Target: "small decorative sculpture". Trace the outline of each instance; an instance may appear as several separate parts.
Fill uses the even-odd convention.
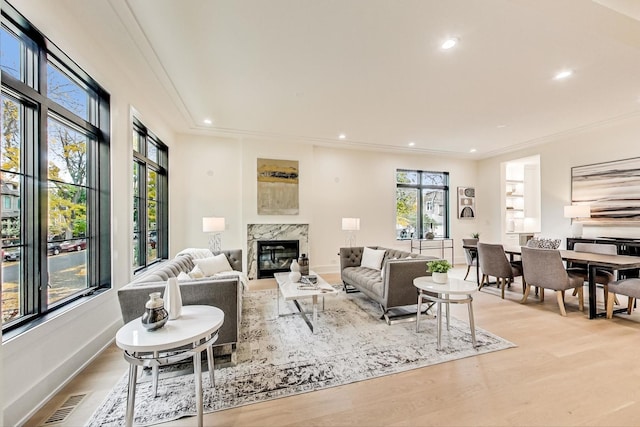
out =
[[[145,311],[142,316],[141,320],[143,327],[150,331],[158,329],[164,326],[167,321],[169,316],[164,306],[164,302],[160,292],[154,292],[150,294],[150,298],[145,305]]]

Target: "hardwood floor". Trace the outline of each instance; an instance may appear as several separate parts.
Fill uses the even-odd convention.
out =
[[[428,426],[433,425],[480,426],[614,426],[640,426],[640,365],[637,361],[640,338],[640,314],[617,315],[611,320],[604,319],[588,320],[586,314],[578,311],[577,297],[566,294],[567,317],[561,317],[555,298],[549,293],[543,304],[532,294],[526,304],[519,304],[523,288],[517,283],[507,290],[504,301],[495,285],[484,289],[474,297],[475,325],[516,343],[518,347],[366,381],[205,415],[204,424],[208,426]],[[126,371],[127,365],[118,349],[113,344],[33,417],[26,426],[40,426],[70,393],[85,392],[90,393],[63,425],[69,426],[83,425],[114,384]],[[272,279],[251,282],[251,290],[275,286]],[[174,426],[194,426],[196,418],[187,418],[169,423]],[[466,306],[453,306],[452,314],[466,320]],[[449,274],[462,279],[466,268],[458,267]],[[339,275],[323,275],[331,283],[339,283]],[[600,292],[598,299],[603,310],[603,296]],[[626,298],[621,298],[621,303],[626,306]],[[476,280],[472,272],[468,279]]]

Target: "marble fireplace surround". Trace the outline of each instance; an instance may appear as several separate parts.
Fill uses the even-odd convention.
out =
[[[247,274],[249,279],[255,279],[257,276],[257,241],[282,240],[299,240],[299,252],[309,255],[309,244],[308,240],[309,232],[309,224],[247,224]]]

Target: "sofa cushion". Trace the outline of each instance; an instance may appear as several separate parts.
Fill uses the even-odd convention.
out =
[[[377,250],[365,247],[363,251],[362,259],[361,263],[361,267],[365,267],[370,268],[376,270],[381,270],[382,262],[386,252],[385,250]]]
[[[383,282],[379,272],[380,271],[365,267],[348,267],[342,270],[342,277],[353,284],[357,283],[359,287],[363,287],[377,295],[381,298],[383,294]]]

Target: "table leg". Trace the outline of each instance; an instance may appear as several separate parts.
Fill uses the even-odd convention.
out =
[[[480,277],[479,258],[478,253],[476,250],[476,275],[478,288],[480,285]]]
[[[441,302],[437,302],[437,349],[441,351],[441,332],[442,308],[442,304]]]
[[[130,364],[129,369],[129,380],[127,394],[126,422],[126,426],[129,427],[133,426],[134,411],[135,401],[136,381],[137,377],[137,365],[133,364]]]
[[[152,382],[153,398],[157,397],[158,382],[159,370],[159,366],[155,363],[152,367]],[[155,351],[153,352],[153,356],[156,360],[159,356],[159,352]]]
[[[417,304],[416,323],[416,332],[419,332],[419,325],[421,309],[422,301],[422,296],[420,290],[418,293]]]
[[[207,347],[207,360],[209,372],[211,387],[215,387],[214,368],[215,368],[214,363],[213,346],[211,343],[211,345]]]
[[[195,392],[196,403],[197,411],[197,419],[198,427],[203,427],[203,396],[202,389],[201,366],[201,355],[200,351],[196,351],[193,357],[194,370]]]
[[[589,318],[593,319],[597,317],[596,292],[596,284],[595,280],[596,276],[596,265],[589,265],[588,270],[588,274],[589,304]]]
[[[473,299],[470,294],[469,296],[468,309],[469,317],[469,321],[472,337],[472,343],[473,347],[476,347],[476,343],[475,326],[473,311],[472,304],[472,299]]]
[[[446,321],[447,329],[449,332],[450,328],[450,303],[447,302],[446,305],[447,314],[446,315]],[[447,300],[449,299],[449,295],[447,294],[445,294],[445,299]]]
[[[313,303],[313,316],[312,320],[313,330],[313,334],[316,334],[317,325],[318,307],[318,297],[319,296],[315,295],[312,297]]]

